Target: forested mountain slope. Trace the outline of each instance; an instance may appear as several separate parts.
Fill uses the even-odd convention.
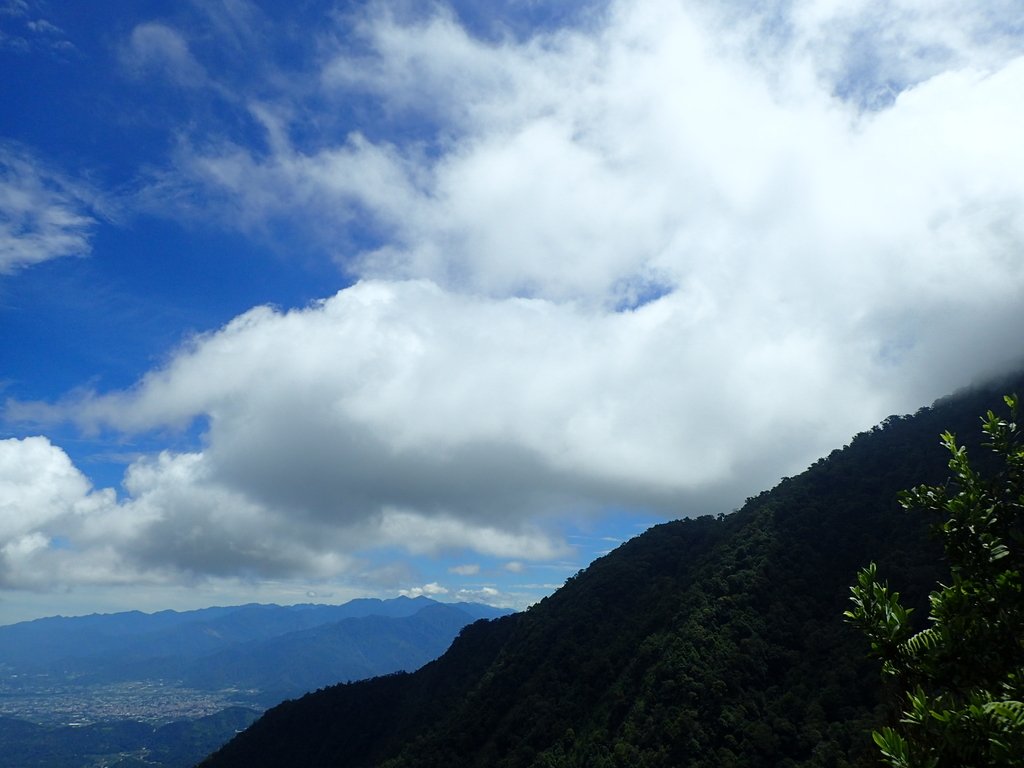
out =
[[[678,521],[657,526],[594,563],[551,596],[524,613],[467,627],[445,655],[417,672],[332,687],[276,707],[202,765],[208,768],[385,766],[391,768],[526,766],[841,766],[877,764],[867,731],[885,718],[877,666],[866,659],[866,640],[841,620],[857,570],[873,559],[910,604],[920,604],[942,571],[940,549],[927,535],[929,521],[899,510],[896,492],[916,484],[941,482],[947,471],[937,435],[950,428],[969,446],[976,446],[980,413],[999,408],[1003,391],[1024,391],[1024,376],[947,399],[910,417],[894,417],[770,491],[753,498],[734,514]]]

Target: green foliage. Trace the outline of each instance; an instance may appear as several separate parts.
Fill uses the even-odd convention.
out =
[[[883,675],[896,680],[907,698],[897,727],[884,727],[872,736],[887,762],[895,768],[944,768],[956,766],[1019,766],[1024,755],[1024,514],[1024,441],[1017,423],[1019,408],[1017,396],[1007,396],[1008,420],[990,411],[981,419],[985,443],[1003,465],[987,477],[969,463],[967,451],[948,430],[940,438],[949,455],[950,480],[942,485],[920,485],[899,495],[900,504],[907,510],[920,510],[945,518],[936,526],[950,564],[950,580],[930,594],[929,626],[915,634],[911,627],[910,612],[879,578],[874,563],[861,571],[851,591],[854,608],[844,615],[869,638],[872,653],[883,661]]]

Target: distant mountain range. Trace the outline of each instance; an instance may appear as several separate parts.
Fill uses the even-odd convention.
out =
[[[878,665],[867,658],[867,639],[842,620],[858,570],[872,560],[920,617],[927,614],[927,593],[945,573],[940,548],[927,532],[934,521],[898,508],[896,492],[922,483],[939,484],[948,476],[947,455],[939,446],[938,434],[949,428],[966,445],[979,466],[992,454],[979,445],[979,416],[989,409],[1004,412],[1001,394],[1024,391],[1024,374],[996,385],[947,398],[910,416],[892,417],[804,471],[751,499],[736,513],[682,520],[654,527],[594,563],[551,596],[522,613],[465,628],[446,653],[417,671],[332,687],[277,706],[201,765],[205,768],[685,768],[848,768],[878,765],[869,730],[898,715],[898,708],[885,705]]]
[[[53,617],[0,627],[0,768],[189,768],[257,718],[261,708],[334,683],[414,670],[441,654],[463,627],[476,621],[508,615],[510,611],[474,603],[444,604],[424,597],[389,600],[361,599],[341,605],[250,605],[152,613],[131,612],[77,617]],[[241,702],[247,706],[222,706],[225,702]]]
[[[462,627],[477,620],[505,615],[510,611],[473,603],[443,604],[424,597],[387,600],[359,599],[340,605],[248,605],[181,612],[95,614],[81,617],[52,617],[0,627],[0,678],[9,689],[58,684],[92,686],[131,681],[159,680],[201,690],[239,689],[250,692],[256,703],[268,704],[330,684],[418,668],[444,651]]]

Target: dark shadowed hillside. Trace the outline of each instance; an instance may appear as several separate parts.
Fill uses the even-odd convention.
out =
[[[622,545],[525,613],[468,626],[445,655],[417,672],[332,687],[280,705],[203,764],[206,768],[336,767],[565,766],[843,766],[876,764],[867,730],[885,718],[877,667],[866,659],[866,642],[841,620],[857,570],[872,559],[912,604],[920,604],[942,570],[938,547],[927,534],[929,521],[900,511],[896,491],[923,482],[938,483],[946,476],[946,455],[938,446],[938,433],[950,428],[969,446],[976,445],[980,413],[999,408],[1003,391],[1024,390],[1024,376],[1017,379],[941,401],[911,417],[892,417],[795,477],[750,500],[735,514],[665,523]]]

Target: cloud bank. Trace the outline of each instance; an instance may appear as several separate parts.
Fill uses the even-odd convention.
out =
[[[314,72],[291,73],[314,86],[248,99],[247,112],[266,140],[257,148],[223,135],[185,134],[158,188],[203,190],[212,216],[257,236],[267,222],[284,221],[308,233],[306,247],[329,254],[359,280],[330,298],[290,311],[260,306],[185,345],[128,391],[78,393],[54,404],[8,403],[8,418],[74,421],[84,429],[136,434],[201,425],[202,441],[192,453],[163,453],[130,466],[122,499],[91,489],[58,448],[44,441],[6,441],[12,457],[64,478],[37,514],[5,531],[6,584],[17,585],[20,561],[55,579],[70,561],[82,576],[101,544],[128,573],[332,578],[357,573],[368,548],[396,548],[409,553],[470,552],[517,562],[556,558],[565,548],[551,521],[613,507],[671,516],[725,511],[891,413],[915,409],[942,394],[1020,362],[1024,306],[1024,117],[1024,43],[1011,32],[1023,14],[1015,3],[970,10],[958,3],[782,3],[733,17],[710,5],[611,3],[591,28],[481,40],[444,9],[407,19],[377,3],[337,35],[323,34]],[[136,62],[198,89],[211,76],[174,29],[149,25],[129,38]],[[328,111],[349,101],[373,103],[380,122],[310,136],[307,114],[313,101]],[[16,477],[8,503],[20,511],[39,489]],[[87,222],[71,215],[59,232],[79,235]]]

